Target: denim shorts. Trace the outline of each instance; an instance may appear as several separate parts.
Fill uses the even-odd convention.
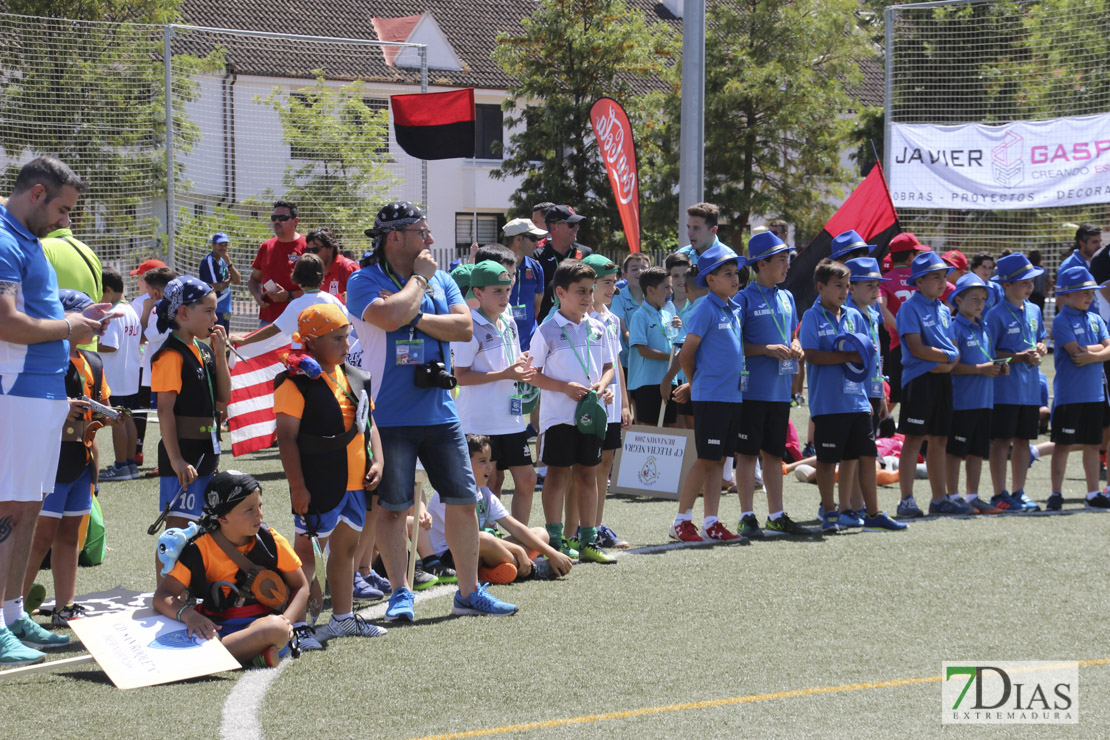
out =
[[[327,537],[332,533],[341,520],[354,530],[360,533],[364,527],[367,508],[366,501],[366,493],[361,490],[348,490],[337,506],[330,511],[320,514],[294,515],[294,530],[296,534],[308,534],[309,525],[312,525],[314,535],[320,537]]]
[[[407,426],[379,427],[383,454],[384,468],[381,483],[376,493],[381,507],[388,511],[405,511],[414,504],[415,466],[418,458],[425,469],[431,488],[439,493],[442,502],[451,505],[474,505],[480,500],[470,462],[469,450],[460,423],[455,421],[450,423],[425,426]]]

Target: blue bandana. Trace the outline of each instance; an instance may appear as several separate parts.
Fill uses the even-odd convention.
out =
[[[171,329],[179,329],[175,319],[180,307],[192,305],[212,292],[211,285],[195,277],[189,276],[182,276],[174,279],[168,283],[163,293],[163,298],[157,303],[155,308],[158,317],[157,328],[159,332],[165,332]]]

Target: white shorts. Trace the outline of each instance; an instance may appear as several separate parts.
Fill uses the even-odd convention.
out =
[[[63,426],[69,411],[69,401],[0,395],[0,501],[32,502],[41,503],[45,494],[53,493],[59,458]]]

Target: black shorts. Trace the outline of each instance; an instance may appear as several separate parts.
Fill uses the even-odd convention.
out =
[[[1038,437],[1039,429],[1039,405],[1000,404],[996,403],[991,414],[991,439],[1014,439],[1033,440]],[[1100,414],[1099,419],[1101,424],[1102,418]]]
[[[899,419],[899,432],[908,436],[948,436],[951,431],[953,399],[951,378],[949,374],[927,373],[915,378],[902,388],[902,398]]]
[[[1051,441],[1060,445],[1101,445],[1105,404],[1101,402],[1090,402],[1059,405],[1055,408],[1052,415]]]
[[[132,410],[146,408],[142,404],[141,393],[137,393],[128,395],[112,395],[110,400],[113,406],[120,407]]]
[[[632,396],[635,403],[635,411],[637,422],[642,425],[657,426],[660,408],[662,401],[658,384],[649,384],[632,390]],[[669,424],[675,423],[677,418],[677,409],[675,403],[668,403],[664,412],[664,423]]]
[[[677,415],[693,416],[693,403],[690,401],[684,402],[675,402],[673,400],[671,404],[675,406]]]
[[[515,433],[489,436],[490,442],[492,459],[497,463],[497,470],[506,470],[512,467],[525,466],[531,466],[533,462],[526,431]]]
[[[611,422],[607,425],[606,432],[606,436],[602,443],[602,450],[605,451],[620,449],[622,445],[621,423],[617,422]]]
[[[571,467],[575,465],[590,467],[598,465],[601,461],[603,440],[593,434],[584,434],[578,431],[576,426],[569,424],[560,424],[548,428],[544,433],[541,457],[544,464],[557,467]]]
[[[780,458],[784,455],[791,407],[789,402],[775,402],[752,400],[742,402],[740,429],[736,449],[738,455],[757,456],[761,451]]]
[[[947,439],[946,448],[947,454],[961,458],[965,458],[969,455],[985,459],[989,457],[991,438],[991,418],[992,414],[990,409],[954,410],[952,418],[951,431]]]
[[[818,462],[834,464],[845,460],[850,461],[865,457],[877,457],[877,450],[872,426],[871,415],[865,412],[826,414],[813,417],[814,427],[814,443]]]
[[[891,404],[901,403],[903,396],[903,392],[901,379],[903,370],[901,345],[891,348],[887,354],[883,356],[883,370],[888,379],[890,390],[889,399]]]
[[[719,460],[734,454],[740,428],[741,403],[707,401],[693,402],[695,425],[694,426],[697,455],[698,459]]]

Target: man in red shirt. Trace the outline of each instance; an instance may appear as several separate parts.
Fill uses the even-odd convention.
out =
[[[360,269],[359,263],[340,254],[342,246],[338,237],[327,226],[311,230],[306,237],[306,251],[317,254],[324,266],[324,278],[320,287],[322,291],[331,294],[346,303],[347,282],[350,275]]]
[[[286,303],[303,294],[292,281],[292,266],[305,249],[306,243],[305,237],[297,232],[298,218],[297,206],[289,201],[279,200],[273,204],[271,219],[275,237],[262,243],[251,265],[252,269],[247,285],[250,294],[259,305],[259,325],[264,326],[273,322],[283,312]]]
[[[889,249],[892,267],[884,276],[891,280],[880,284],[882,306],[889,314],[886,323],[890,337],[890,346],[887,354],[883,359],[883,369],[889,379],[891,408],[900,401],[901,393],[902,356],[899,337],[893,320],[902,304],[915,291],[915,287],[907,282],[911,269],[910,265],[917,254],[926,251],[932,251],[930,247],[920,244],[913,233],[905,232],[894,237],[890,242]]]

